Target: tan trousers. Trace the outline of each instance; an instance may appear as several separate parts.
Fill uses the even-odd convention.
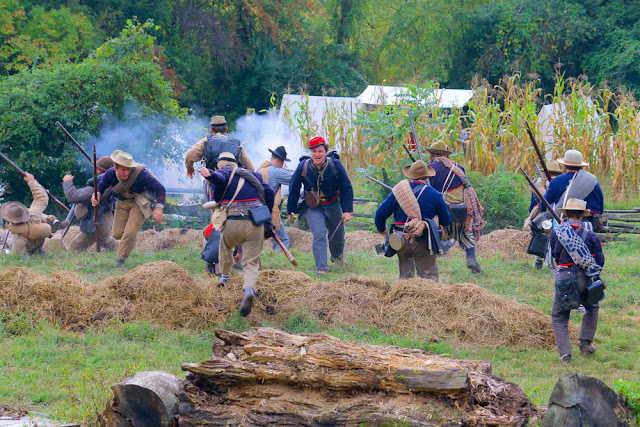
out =
[[[406,278],[414,278],[417,270],[418,277],[430,279],[438,282],[439,276],[436,255],[430,254],[428,250],[420,240],[416,239],[413,243],[407,242],[403,248],[397,252],[399,264],[399,276],[401,279]]]
[[[118,247],[119,242],[110,235],[114,219],[111,213],[100,218],[100,223],[98,228],[101,250],[113,251],[114,249]],[[70,250],[81,252],[92,246],[95,242],[95,233],[88,233],[80,232],[72,241],[70,245]]]
[[[120,240],[117,257],[125,260],[128,258],[135,245],[137,235],[145,219],[144,215],[134,200],[117,200],[116,203],[112,235],[114,238]]]
[[[221,239],[219,255],[219,259],[221,267],[221,273],[229,276],[233,265],[233,250],[236,245],[242,244],[243,253],[242,260],[244,276],[244,280],[243,289],[250,288],[256,289],[260,258],[263,249],[264,233],[264,225],[256,226],[250,221],[246,220],[227,220],[221,233]]]
[[[12,244],[11,248],[13,253],[18,253],[27,252],[32,255],[38,252],[42,246],[45,240],[44,238],[42,239],[31,240],[24,237],[20,235],[14,234],[12,237]]]

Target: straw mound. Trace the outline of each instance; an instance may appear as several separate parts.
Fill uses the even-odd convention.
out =
[[[246,319],[255,325],[270,323],[284,324],[295,312],[306,312],[321,323],[352,327],[371,325],[391,333],[413,333],[417,337],[431,339],[445,338],[462,345],[475,346],[522,346],[551,348],[554,344],[550,316],[530,306],[499,297],[476,285],[463,283],[450,286],[421,279],[401,280],[390,286],[381,280],[362,277],[319,283],[299,271],[260,271],[258,286],[260,290],[251,315]],[[218,288],[214,278],[204,282],[190,276],[186,270],[173,262],[163,261],[142,265],[123,276],[111,277],[96,285],[90,284],[75,274],[57,271],[46,276],[18,267],[0,271],[0,301],[8,303],[13,311],[30,313],[66,328],[80,329],[116,318],[126,321],[139,320],[176,327],[202,328],[222,323],[235,313],[242,296],[242,275],[235,276],[224,288]],[[572,338],[576,339],[578,327],[570,323]]]
[[[159,232],[151,229],[140,232],[137,237],[136,250],[163,250],[172,249],[179,246],[191,246],[198,248],[202,248],[203,235],[202,230],[179,228],[173,229],[165,229]]]
[[[350,232],[346,233],[345,251],[363,251],[361,250],[373,251],[376,244],[384,242],[384,237],[378,234],[374,234],[369,232],[360,230],[361,231]],[[286,228],[290,241],[290,248],[294,248],[302,252],[311,252],[312,248],[312,233],[291,227]]]
[[[529,258],[532,256],[526,253],[527,248],[531,239],[529,232],[519,230],[507,229],[497,230],[482,236],[476,247],[479,255],[496,254],[503,255],[510,259],[525,258]]]
[[[400,333],[415,332],[418,336],[445,337],[452,338],[460,343],[477,346],[508,346],[552,347],[554,343],[553,333],[550,316],[531,306],[497,296],[476,285],[465,283],[446,285],[423,279],[399,280],[391,289],[384,300],[386,321],[389,328]],[[575,325],[570,325],[573,337],[577,336]]]
[[[287,234],[290,240],[290,248],[294,248],[302,252],[311,252],[312,244],[312,235],[310,232],[301,230],[297,228],[290,227],[286,227]]]

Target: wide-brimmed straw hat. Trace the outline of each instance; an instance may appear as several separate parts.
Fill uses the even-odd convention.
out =
[[[557,211],[566,215],[567,210],[576,211],[583,211],[583,216],[591,216],[590,210],[586,209],[586,201],[580,199],[574,198],[570,198],[566,203],[563,208],[557,208]]]
[[[114,167],[114,161],[108,156],[103,156],[98,159],[96,163],[97,169],[99,169],[105,171],[113,167]]]
[[[553,160],[546,163],[547,169],[550,173],[563,174],[564,170],[563,166],[558,163],[558,161]]]
[[[222,126],[227,124],[226,121],[225,117],[220,115],[217,115],[212,117],[210,122],[211,126]]]
[[[7,221],[14,224],[18,224],[27,222],[30,218],[30,213],[28,208],[23,204],[19,202],[11,201],[3,204],[0,212],[3,218]]]
[[[575,167],[583,167],[588,166],[588,163],[583,161],[583,157],[581,152],[576,150],[567,150],[563,158],[557,159],[558,163],[562,164],[566,166]]]
[[[133,159],[133,158],[130,154],[125,152],[121,150],[115,150],[109,157],[118,165],[130,168],[136,168],[137,164]]]
[[[429,147],[425,149],[430,153],[448,155],[452,153],[451,149],[450,149],[444,141],[440,140],[433,142],[433,144]]]
[[[417,161],[410,165],[404,167],[403,172],[406,177],[410,179],[418,179],[432,177],[436,175],[435,170],[422,161]]]

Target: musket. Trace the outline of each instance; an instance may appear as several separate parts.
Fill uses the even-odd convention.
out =
[[[534,163],[537,170],[541,178],[544,180],[545,178],[542,172],[541,171],[539,166],[537,162]]]
[[[94,198],[98,201],[98,195],[97,182],[98,184],[97,175],[97,162],[96,147],[94,143],[93,148],[93,176]],[[95,204],[94,209],[94,219],[96,248],[96,252],[100,254],[99,229],[98,230],[99,223],[99,206]]]
[[[58,199],[52,194],[46,188],[42,187],[50,199],[59,206],[67,213],[71,210],[66,206]],[[0,152],[0,157],[24,177],[26,173],[18,166],[7,157],[7,156]]]
[[[408,148],[407,148],[405,144],[403,143],[402,145],[407,154],[413,164],[416,160],[415,159]]]
[[[374,182],[382,186],[386,189],[390,191],[394,190],[391,187],[383,182],[378,180],[367,174],[364,175],[364,176]]]
[[[529,136],[530,138],[535,151],[539,159],[543,169],[548,181],[552,180],[550,173],[547,168],[546,164],[538,145],[535,140],[535,138],[528,123],[528,121],[525,121],[526,128]]]
[[[294,257],[291,254],[284,245],[277,235],[276,236],[275,231],[274,229],[272,237],[278,244],[285,254],[292,265],[297,266],[298,266],[298,264]],[[283,226],[285,225],[280,225]]]
[[[54,122],[64,133],[81,152],[90,162],[93,162],[92,159],[85,149],[84,150],[71,134],[67,131],[59,121]]]
[[[540,192],[530,178],[526,172],[521,166],[519,170],[524,176],[533,190],[542,202],[543,202],[547,209],[560,225],[561,221],[560,219],[557,215],[548,202]]]
[[[68,221],[68,224],[63,233],[61,237],[62,241],[68,232],[75,218],[75,214],[76,204],[75,204],[73,205],[72,205],[71,209],[66,218],[66,221]]]
[[[408,111],[408,114],[410,121],[415,142],[419,157],[421,161],[424,161],[423,156],[415,128],[412,116],[411,111]]]

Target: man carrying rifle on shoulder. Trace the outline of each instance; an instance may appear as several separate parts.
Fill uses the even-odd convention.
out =
[[[600,229],[600,218],[604,209],[604,200],[602,191],[596,177],[592,174],[583,169],[589,164],[583,161],[582,153],[576,150],[567,150],[562,158],[557,159],[558,163],[564,166],[564,174],[560,175],[549,183],[549,187],[544,197],[547,201],[556,211],[560,208],[564,207],[568,200],[573,198],[585,201],[590,214],[583,219],[586,228],[598,232]],[[543,203],[540,207],[541,212],[546,212],[546,207]]]
[[[473,188],[469,183],[464,168],[459,164],[448,157],[452,152],[445,142],[440,140],[433,143],[427,150],[430,155],[430,162],[429,166],[435,170],[435,176],[430,179],[432,187],[443,195],[445,201],[448,205],[452,220],[444,229],[443,240],[455,239],[466,252],[467,267],[475,274],[482,271],[476,259],[475,248],[475,243],[480,237],[481,231],[485,223],[482,217],[484,211]]]
[[[29,208],[19,202],[7,202],[2,205],[1,215],[8,223],[7,227],[9,232],[5,238],[5,245],[4,249],[8,249],[15,253],[26,252],[30,254],[44,253],[42,246],[46,238],[51,236],[52,232],[55,232],[66,227],[68,223],[58,221],[53,215],[45,215],[44,211],[48,205],[48,197],[46,191],[30,173],[24,172],[24,178],[33,194],[33,202]]]
[[[70,245],[71,250],[80,252],[85,250],[95,243],[96,239],[95,233],[94,210],[91,204],[91,198],[94,193],[93,179],[89,181],[85,187],[81,188],[76,188],[73,183],[74,175],[67,174],[63,178],[63,188],[65,196],[69,202],[76,205],[74,216],[80,221],[80,231],[77,236],[73,239]],[[119,242],[110,235],[113,222],[113,196],[109,187],[101,196],[99,207],[99,219],[98,230],[100,245],[101,248],[107,250],[113,250],[117,247]],[[96,169],[97,167],[98,181],[99,183],[104,173],[104,172],[114,167],[114,161],[108,156],[103,156],[97,160]]]

